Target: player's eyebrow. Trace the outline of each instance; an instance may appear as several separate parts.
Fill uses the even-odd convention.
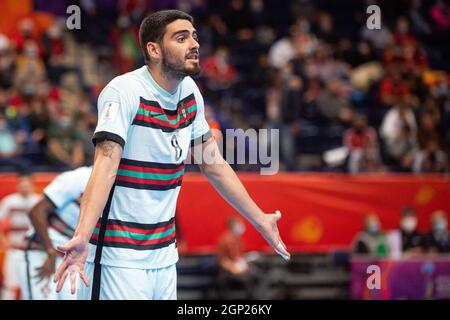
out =
[[[184,30],[180,30],[173,33],[172,38],[173,38],[181,34],[190,34],[190,31],[186,29],[182,29]],[[193,36],[196,36],[197,35],[197,31],[194,29],[192,32]]]

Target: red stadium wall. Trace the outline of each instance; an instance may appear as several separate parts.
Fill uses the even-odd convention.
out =
[[[280,211],[284,214],[279,226],[283,239],[292,252],[316,252],[348,248],[354,236],[361,228],[363,215],[371,210],[380,216],[384,230],[397,227],[401,208],[407,204],[415,206],[419,216],[419,230],[426,231],[429,227],[429,216],[434,210],[443,209],[450,213],[450,179],[440,176],[382,175],[362,175],[354,176],[334,174],[281,174],[274,176],[261,176],[253,174],[239,174],[240,178],[250,194],[265,212]],[[184,179],[178,205],[179,211],[179,230],[185,240],[188,252],[214,252],[218,236],[222,233],[228,216],[237,214],[235,210],[225,202],[205,179],[200,174],[187,174]],[[268,250],[264,241],[251,226],[248,225],[244,237],[247,249],[252,250]],[[14,191],[16,177],[12,174],[2,174],[0,178],[0,197]],[[36,181],[39,192],[55,175],[53,174],[36,174]]]

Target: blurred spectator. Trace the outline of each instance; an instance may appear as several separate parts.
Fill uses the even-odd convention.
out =
[[[67,54],[67,49],[63,37],[63,33],[61,23],[55,21],[46,31],[41,38],[41,42],[43,47],[43,60],[45,64],[48,74],[49,80],[53,83],[59,83],[61,75],[65,72],[71,69],[69,65]]]
[[[216,50],[213,55],[204,59],[202,63],[203,73],[205,80],[205,85],[207,89],[214,92],[218,92],[229,89],[237,80],[237,74],[235,68],[231,65],[230,60],[230,52],[228,47],[224,46],[219,46]]]
[[[362,28],[361,35],[362,39],[364,39],[370,41],[374,47],[378,50],[381,50],[385,48],[389,44],[393,42],[393,39],[392,34],[389,27],[386,25],[384,21],[382,21],[380,29],[371,30],[367,28],[365,24]]]
[[[10,41],[6,36],[0,33],[0,90],[7,89],[11,88],[13,86],[15,70],[16,64],[11,46]]]
[[[381,228],[381,224],[378,216],[374,213],[368,213],[364,218],[364,230],[357,234],[357,235],[353,242],[353,248],[352,250],[354,254],[361,254],[379,258],[383,258],[388,256],[388,249],[385,235]]]
[[[345,85],[346,80],[349,76],[350,65],[332,57],[332,48],[327,44],[323,43],[319,43],[311,58],[307,59],[305,65],[305,72],[308,77],[318,78],[325,83],[329,81],[335,80],[339,81],[339,94],[342,96],[349,96],[349,88]]]
[[[438,109],[433,105],[433,99],[429,99],[428,108],[425,106],[426,109],[424,111],[420,116],[419,121],[419,126],[417,136],[418,144],[420,148],[426,148],[427,143],[432,140],[439,140],[439,134],[438,129],[439,131],[440,114]]]
[[[381,104],[385,106],[390,107],[400,102],[405,103],[409,102],[410,92],[410,88],[408,82],[402,78],[401,72],[394,68],[390,68],[386,70],[386,75],[379,85],[379,95]]]
[[[297,53],[295,43],[301,36],[300,32],[292,25],[289,30],[289,35],[278,40],[270,47],[269,54],[269,62],[271,66],[277,68],[281,68],[285,66],[288,62],[294,58]]]
[[[58,121],[57,123],[52,123],[48,135],[48,155],[53,165],[62,168],[70,168],[72,169],[81,166],[84,162],[85,157],[81,140],[78,131],[74,126],[72,122],[72,118],[68,115],[63,115]]]
[[[422,0],[414,0],[410,2],[409,17],[413,30],[419,34],[420,35],[426,35],[430,34],[431,30],[430,26],[428,22],[423,16],[421,12],[422,2]]]
[[[22,53],[17,57],[16,64],[15,77],[14,81],[16,86],[21,88],[21,91],[27,95],[31,95],[35,93],[39,83],[45,80],[46,75],[46,71],[45,66],[42,60],[39,55],[38,50],[37,44],[32,41],[28,41],[24,43],[24,44]]]
[[[449,168],[447,156],[444,151],[440,149],[438,141],[435,138],[426,142],[426,147],[415,154],[413,168],[414,172],[419,173],[429,172],[430,173],[444,173],[449,171]]]
[[[10,130],[6,119],[4,115],[0,113],[0,165],[5,166],[5,165],[9,166],[13,166],[15,162],[15,157],[20,154],[20,148],[19,144],[14,135]]]
[[[321,39],[327,43],[332,44],[337,44],[339,38],[334,25],[333,17],[330,13],[326,12],[320,12],[318,15],[316,29],[313,29],[314,33],[316,34],[319,39]]]
[[[352,118],[352,108],[349,102],[348,98],[345,93],[345,89],[341,82],[338,79],[334,78],[327,81],[326,86],[326,90],[322,91],[317,100],[317,105],[322,115],[327,119],[331,121],[338,121],[344,123],[349,123]]]
[[[402,211],[401,215],[400,226],[401,235],[402,249],[403,254],[412,255],[423,253],[425,243],[423,235],[417,230],[417,223],[418,225],[417,215],[415,209],[411,207],[405,207]]]
[[[355,115],[353,121],[353,127],[346,130],[344,137],[344,145],[349,149],[348,168],[349,172],[353,173],[362,172],[368,172],[377,171],[380,167],[380,158],[377,135],[375,130],[367,125],[367,117],[363,115]]]
[[[97,118],[96,114],[92,113],[81,113],[77,115],[76,126],[79,138],[83,146],[84,162],[85,165],[92,165],[93,163],[95,149],[93,144],[92,139],[97,123]]]
[[[232,0],[228,2],[229,6],[225,13],[225,19],[227,23],[228,28],[233,35],[238,39],[247,39],[252,37],[253,32],[251,28],[253,27],[252,23],[253,21],[252,16],[247,5],[247,1],[239,0]]]
[[[380,130],[380,134],[384,144],[384,147],[388,157],[389,164],[393,164],[403,169],[408,170],[412,165],[414,152],[417,146],[416,136],[417,132],[417,127],[414,114],[405,101],[400,101],[395,107],[390,109],[386,114],[383,119]]]
[[[431,225],[431,229],[425,236],[425,243],[427,251],[432,253],[436,253],[443,254],[450,253],[450,236],[448,228],[448,216],[446,212],[442,210],[438,210],[433,212],[430,219]]]
[[[275,78],[273,87],[269,90],[266,98],[267,110],[267,115],[270,120],[268,124],[268,129],[279,129],[280,139],[280,144],[279,148],[282,161],[286,167],[287,170],[292,171],[296,169],[296,140],[301,130],[299,120],[300,111],[302,102],[301,95],[303,83],[300,77],[296,76],[291,76],[284,80],[280,78]]]
[[[355,59],[351,59],[353,60],[348,62],[351,63],[355,66],[374,61],[376,60],[376,56],[374,52],[373,48],[370,42],[366,41],[360,41],[357,45],[357,49]]]
[[[113,56],[114,62],[114,66],[116,69],[117,73],[122,74],[138,67],[138,62],[140,62],[142,58],[141,50],[139,45],[138,32],[137,26],[132,24],[132,18],[127,15],[120,15],[117,21],[117,25],[114,29],[111,35],[112,41],[114,48]]]
[[[283,88],[281,95],[281,114],[282,124],[280,128],[281,150],[281,157],[289,171],[295,170],[296,153],[296,140],[301,130],[299,122],[299,118],[301,106],[301,92],[303,87],[303,83],[300,77],[292,76],[287,81]]]
[[[416,41],[415,37],[410,33],[410,29],[409,22],[407,18],[403,16],[400,16],[397,20],[395,30],[393,35],[396,44],[400,44],[400,45],[412,43]]]
[[[20,54],[25,50],[26,45],[34,45],[37,50],[37,55],[40,56],[42,52],[42,49],[40,45],[38,40],[37,27],[35,23],[32,19],[28,18],[24,18],[19,21],[18,26],[18,30],[15,30],[11,36],[11,40],[14,47],[16,51]]]
[[[259,293],[255,291],[255,285],[258,279],[258,275],[254,271],[252,267],[247,260],[245,256],[244,245],[241,237],[245,231],[245,226],[241,219],[236,217],[230,217],[227,222],[227,230],[220,236],[218,244],[219,279],[221,290],[222,299],[232,298],[229,291],[237,286],[243,287],[247,299],[254,299]]]
[[[30,124],[31,134],[33,139],[40,147],[43,151],[47,146],[48,132],[50,127],[51,119],[50,121],[49,113],[46,107],[46,101],[39,98],[34,98],[31,103],[31,112],[28,119]]]

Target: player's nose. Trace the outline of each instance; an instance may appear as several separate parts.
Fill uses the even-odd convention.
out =
[[[198,50],[198,49],[200,46],[199,42],[195,39],[191,37],[190,49],[191,51],[194,50]]]

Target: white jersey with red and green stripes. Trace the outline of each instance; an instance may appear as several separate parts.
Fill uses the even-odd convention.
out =
[[[88,261],[105,265],[130,268],[149,269],[162,268],[176,263],[178,259],[175,235],[175,214],[176,204],[185,168],[184,162],[191,144],[197,141],[204,141],[211,136],[204,114],[204,104],[201,94],[192,78],[186,76],[180,83],[175,93],[170,93],[161,88],[152,77],[147,67],[143,67],[115,78],[104,88],[99,97],[98,104],[99,120],[93,139],[94,144],[107,140],[115,141],[122,146],[123,151],[116,179],[103,213],[98,222],[90,241]]]
[[[29,210],[36,204],[39,199],[39,195],[34,193],[27,196],[25,196],[19,193],[14,193],[3,198],[0,202],[0,223],[2,220],[6,221],[8,239],[12,247],[16,249],[20,249],[23,238],[26,233],[31,227],[31,223],[28,214]]]
[[[92,170],[92,167],[81,167],[77,169],[59,174],[44,190],[44,196],[53,204],[53,209],[48,218],[49,223],[48,232],[54,248],[65,244],[71,239],[78,221],[80,210],[80,202]],[[30,233],[32,234],[27,235],[24,249],[39,250],[43,248],[35,232]]]

